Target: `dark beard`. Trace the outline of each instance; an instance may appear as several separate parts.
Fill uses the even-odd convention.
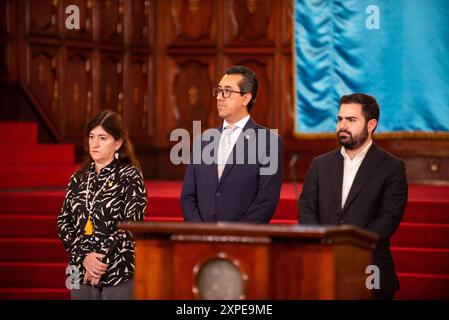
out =
[[[337,138],[340,144],[345,148],[349,150],[353,150],[358,148],[364,144],[367,141],[368,137],[368,131],[366,126],[363,131],[362,131],[360,135],[353,137],[352,134],[347,131],[341,131],[341,130],[337,132]],[[340,132],[345,132],[349,137],[348,139],[344,140],[340,137]]]

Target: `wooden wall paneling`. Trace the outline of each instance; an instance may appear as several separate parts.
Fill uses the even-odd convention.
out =
[[[126,106],[124,114],[131,137],[135,140],[145,140],[147,147],[150,142],[150,137],[154,135],[154,94],[152,88],[152,59],[150,55],[142,55],[132,54],[129,59],[129,70],[127,75],[126,88]]]
[[[91,50],[70,49],[67,52],[67,58],[65,72],[64,98],[65,132],[66,138],[75,138],[81,141],[84,135],[85,126],[89,118],[93,116],[93,77],[92,79],[93,55]]]
[[[279,53],[281,57],[279,68],[280,73],[279,77],[280,85],[280,118],[279,127],[281,135],[285,138],[293,135],[295,116],[294,93],[293,83],[295,80],[294,75],[292,55],[293,13],[293,0],[282,0],[280,30],[281,38],[279,39]]]
[[[71,39],[89,40],[93,39],[93,0],[63,0],[63,4],[62,8],[63,16],[62,22],[63,28],[62,28],[64,36]],[[80,13],[80,29],[67,29],[65,26],[65,21],[68,16],[69,15],[65,13],[65,9],[70,5],[75,5],[79,7]]]
[[[97,12],[99,21],[100,35],[100,41],[108,43],[119,43],[123,42],[124,38],[124,23],[125,7],[124,0],[102,0],[97,2],[98,9]]]
[[[291,55],[285,54],[282,55],[281,73],[281,77],[280,81],[281,83],[280,102],[280,124],[279,126],[281,135],[284,137],[291,137],[294,129],[295,109],[293,91],[293,81],[294,79],[292,67],[292,59]]]
[[[100,68],[99,91],[100,89],[99,104],[100,110],[109,109],[122,114],[123,110],[124,97],[123,90],[123,67],[122,54],[120,53],[104,51],[100,53]]]
[[[18,62],[18,19],[16,18],[18,13],[17,2],[18,1],[9,0],[5,1],[1,1],[0,12],[1,27],[0,36],[0,81],[12,83],[17,82],[19,78],[17,60]]]
[[[162,31],[165,30],[168,6],[168,1],[154,0],[152,8],[154,12],[154,30],[153,55],[154,67],[153,71],[154,77],[154,89],[155,121],[156,127],[154,143],[157,148],[167,146],[167,141],[168,139],[166,133],[170,124],[167,123],[169,114],[166,99],[167,101],[167,85],[169,76],[172,71],[169,69],[166,52],[166,32]]]
[[[154,8],[153,1],[147,0],[133,0],[126,3],[130,6],[129,11],[129,15],[130,19],[126,26],[129,31],[129,37],[131,45],[135,46],[148,47],[152,45],[153,39],[154,25],[153,27],[154,16],[153,12]]]
[[[0,35],[4,35],[8,33],[8,28],[7,23],[8,13],[7,11],[10,4],[8,3],[11,1],[1,1],[0,4]]]
[[[192,47],[199,45],[205,45],[216,46],[217,10],[218,1],[210,0],[170,0],[169,3],[167,23],[168,41],[168,45],[182,45]]]
[[[409,183],[428,183],[434,181],[449,183],[449,157],[436,157],[414,156],[402,156],[401,159],[403,159],[405,163],[408,180]]]
[[[8,79],[8,72],[9,74],[8,67],[8,28],[7,23],[8,11],[7,13],[8,7],[8,1],[1,1],[0,4],[0,80],[5,81]]]
[[[3,81],[8,81],[9,70],[8,55],[8,41],[5,36],[0,36],[0,80]]]
[[[27,80],[27,88],[43,111],[53,124],[57,124],[59,118],[60,80],[58,75],[59,57],[59,52],[57,47],[51,47],[35,45],[30,45],[28,55],[27,62],[30,67],[28,71]]]
[[[139,155],[152,178],[182,178],[184,167],[171,165],[169,157],[170,147],[169,134],[175,128],[182,127],[192,131],[192,120],[201,120],[203,129],[216,126],[223,121],[217,116],[215,99],[210,95],[210,88],[217,85],[227,67],[236,64],[245,64],[257,72],[260,83],[259,92],[252,116],[257,122],[272,128],[278,128],[286,143],[284,162],[286,169],[285,178],[292,179],[288,165],[294,154],[300,157],[295,165],[296,178],[302,180],[313,157],[338,146],[335,139],[315,140],[300,140],[293,137],[294,118],[292,41],[293,37],[293,0],[21,0],[2,0],[0,4],[0,79],[4,85],[1,101],[6,101],[4,92],[19,79],[22,89],[47,127],[58,141],[80,142],[79,135],[85,121],[106,107],[118,111],[124,116]],[[410,181],[447,181],[449,174],[449,141],[432,139],[376,139],[376,143],[405,160]],[[81,30],[65,30],[65,7],[70,4],[78,5],[81,11]]]
[[[203,130],[216,124],[213,122],[215,109],[215,100],[212,95],[212,89],[215,84],[213,78],[215,71],[215,56],[171,56],[170,59],[172,63],[174,71],[169,79],[167,97],[170,97],[167,106],[170,111],[173,125],[170,129],[179,128],[183,128],[192,131],[193,121],[201,121],[201,125]],[[167,132],[168,136],[171,133]]]
[[[59,33],[59,21],[61,17],[59,16],[60,8],[60,0],[43,0],[35,1],[27,0],[26,3],[27,30],[29,35],[52,37],[58,37]]]
[[[293,26],[294,20],[293,22],[294,6],[294,0],[282,0],[283,4],[282,7],[282,11],[281,15],[282,15],[281,21],[282,35],[282,45],[288,49],[291,50],[293,37]]]
[[[274,44],[275,14],[275,4],[280,1],[268,0],[230,0],[225,2],[224,11],[225,14],[224,29],[225,44],[233,46],[265,46]]]
[[[274,124],[274,113],[279,111],[280,106],[275,104],[273,85],[273,65],[274,55],[261,55],[254,54],[252,55],[227,55],[225,58],[225,65],[226,67],[234,65],[244,65],[250,68],[256,73],[259,83],[257,96],[250,116],[258,123],[268,127],[272,128]]]

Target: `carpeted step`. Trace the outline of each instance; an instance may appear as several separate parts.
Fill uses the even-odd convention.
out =
[[[393,257],[397,272],[406,273],[421,273],[444,274],[449,275],[449,249],[435,248],[419,248],[397,247],[391,247]]]
[[[441,224],[411,223],[403,222],[400,226],[392,238],[391,241],[392,246],[405,247],[449,248],[449,224]]]
[[[12,192],[0,192],[0,214],[22,214],[45,215],[55,217],[60,214],[65,195],[65,187],[57,191],[30,191],[22,192],[24,191]]]
[[[62,243],[57,239],[43,239],[39,238],[35,239],[31,238],[22,238],[18,239],[14,238],[0,238],[0,262],[60,262],[62,263],[67,261],[67,254],[64,249]]]
[[[65,288],[65,284],[66,278],[65,271],[67,267],[67,263],[56,263],[26,262],[28,263],[20,262],[0,262],[0,288],[57,288],[61,289]]]
[[[416,299],[423,300],[442,299],[447,300],[449,297],[449,275],[422,274],[406,273],[398,273],[401,288],[394,298],[399,299]]]
[[[14,215],[0,215],[0,237],[5,238],[43,238],[58,239],[56,221],[56,217],[44,216],[15,215]]]
[[[73,174],[78,167],[78,165],[58,165],[36,166],[31,165],[29,166],[18,166],[0,167],[0,189],[30,188],[35,187],[66,187],[72,174]]]
[[[0,300],[54,300],[70,300],[70,291],[66,289],[48,288],[0,288]]]
[[[148,197],[147,212],[152,215],[175,218],[178,217],[182,217],[182,213],[180,205],[179,198],[170,197],[166,197],[156,196],[152,197],[148,189]]]
[[[406,212],[403,218],[403,222],[429,223],[444,224],[449,224],[449,193],[446,199],[434,200],[411,200],[407,203]]]
[[[0,166],[13,166],[30,165],[34,166],[45,165],[74,165],[74,146],[71,144],[39,144],[37,145],[5,145],[1,147],[2,151],[0,154]]]
[[[0,140],[0,145],[6,145],[29,144],[37,144],[38,139],[37,138],[38,131],[37,130],[37,124],[32,122],[0,122],[0,133],[1,131]]]
[[[449,224],[449,193],[447,199],[435,200],[409,200],[402,222],[435,223],[445,223]],[[298,204],[296,200],[281,197],[279,202],[273,219],[280,220],[298,220]]]
[[[144,221],[157,222],[183,222],[183,218],[181,217],[175,217],[157,216],[150,215],[146,217],[145,217]]]
[[[64,190],[69,180],[57,191],[45,191],[0,193],[0,213],[36,213],[44,215],[59,213],[62,202],[65,194]],[[150,215],[172,217],[182,217],[179,199],[179,195],[181,186],[181,182],[151,181],[145,181],[149,199],[147,209]],[[444,223],[449,222],[449,200],[440,199],[428,201],[421,200],[417,201],[411,200],[407,206],[407,212],[404,217],[403,222]],[[288,223],[296,223],[297,219],[297,202],[288,194],[282,194],[275,214],[273,220],[288,220]],[[441,187],[432,187],[436,189]],[[411,189],[415,188],[411,185]],[[29,206],[31,202],[33,206]]]
[[[408,201],[434,201],[449,200],[449,184],[444,185],[440,185],[428,184],[424,185],[420,184],[413,184],[409,186],[409,190]]]

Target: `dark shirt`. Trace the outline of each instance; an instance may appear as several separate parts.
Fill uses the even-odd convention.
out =
[[[131,164],[125,164],[115,160],[96,174],[93,162],[87,173],[72,175],[68,185],[66,195],[61,212],[57,220],[58,235],[69,255],[69,264],[79,267],[81,282],[84,275],[84,269],[82,263],[86,255],[91,252],[95,252],[107,255],[102,261],[109,265],[106,273],[101,277],[99,286],[115,286],[130,279],[133,275],[134,269],[134,249],[135,245],[131,232],[118,230],[117,226],[119,222],[143,220],[147,203],[147,195],[141,171]],[[91,218],[94,228],[92,235],[85,235],[85,228],[89,213],[86,204],[87,183],[89,175],[89,206],[92,210]],[[94,204],[93,199],[98,191]]]

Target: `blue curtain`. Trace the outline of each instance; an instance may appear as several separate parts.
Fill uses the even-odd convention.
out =
[[[335,132],[336,120],[340,95],[357,92],[362,92],[375,96],[381,108],[380,122],[375,132],[449,132],[449,0],[295,0],[294,13],[294,45],[296,80],[296,133],[318,133]]]

